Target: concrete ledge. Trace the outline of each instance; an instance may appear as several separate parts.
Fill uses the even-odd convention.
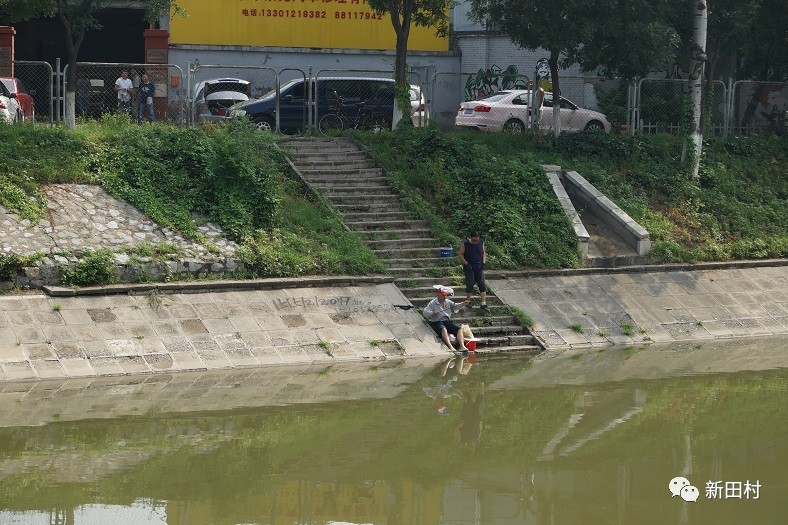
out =
[[[750,260],[711,262],[663,264],[647,264],[612,267],[599,267],[552,269],[510,270],[484,270],[487,278],[496,278],[503,279],[521,277],[561,276],[571,276],[593,274],[621,273],[660,272],[732,269],[740,269],[766,267],[775,267],[788,266],[788,259],[766,259],[762,260]]]
[[[277,278],[237,281],[231,280],[170,282],[165,283],[122,284],[103,286],[76,288],[56,286],[43,286],[41,290],[52,297],[89,296],[123,294],[140,294],[155,290],[166,293],[192,293],[222,291],[255,290],[272,290],[289,288],[339,286],[358,286],[390,283],[394,281],[394,276],[328,276],[285,278]]]
[[[648,254],[651,248],[650,234],[612,201],[597,190],[594,186],[578,173],[574,171],[560,171],[567,193],[574,198],[601,220],[632,247],[641,256]]]
[[[560,166],[550,165],[543,165],[554,192],[565,213],[569,219],[571,223],[577,239],[577,249],[584,257],[588,257],[590,235],[581,220],[571,200],[564,187],[559,174],[560,170]]]

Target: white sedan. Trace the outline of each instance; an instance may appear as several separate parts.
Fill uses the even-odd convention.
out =
[[[508,90],[498,92],[484,99],[461,103],[454,122],[457,127],[473,128],[485,131],[504,131],[510,133],[522,133],[527,127],[531,92],[527,90]],[[573,131],[601,129],[609,133],[611,125],[604,115],[596,111],[580,108],[567,99],[561,96],[561,131]],[[544,96],[539,128],[544,131],[552,131],[553,107],[553,93],[547,92]]]

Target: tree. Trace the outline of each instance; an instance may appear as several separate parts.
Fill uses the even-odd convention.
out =
[[[389,14],[396,35],[394,76],[395,86],[398,93],[398,106],[404,114],[409,114],[410,104],[408,95],[409,81],[407,66],[407,58],[408,42],[411,25],[426,27],[434,27],[438,36],[446,36],[448,32],[448,9],[454,5],[454,0],[367,0],[371,8],[378,14]]]
[[[670,0],[471,0],[473,19],[482,22],[492,22],[518,46],[531,50],[542,48],[548,51],[554,100],[559,100],[560,90],[559,66],[564,67],[577,63],[585,72],[604,67],[608,76],[620,75],[625,78],[632,78],[658,67],[668,59],[672,59],[679,41],[677,34],[667,22],[666,15],[672,7]],[[553,128],[556,135],[560,133],[560,112],[553,111]]]
[[[76,73],[79,50],[87,30],[101,27],[94,14],[109,5],[112,0],[27,0],[23,2],[16,0],[0,0],[0,15],[11,22],[16,22],[38,17],[58,17],[64,25],[66,33],[66,44],[68,68],[66,78],[66,123],[69,128],[73,128],[75,124],[75,107]],[[175,0],[149,0],[146,4],[145,16],[148,21],[156,20],[173,6],[178,13],[183,14],[182,10],[177,7]]]

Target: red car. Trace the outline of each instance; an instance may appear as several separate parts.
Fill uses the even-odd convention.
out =
[[[33,122],[35,118],[35,102],[29,91],[23,82],[17,78],[0,78],[0,80],[9,92],[16,95],[16,99],[19,105],[20,110],[22,114],[22,120]]]

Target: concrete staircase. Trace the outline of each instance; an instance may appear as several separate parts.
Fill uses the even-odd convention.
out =
[[[389,186],[383,169],[379,167],[349,138],[298,137],[285,139],[282,144],[294,166],[306,183],[322,194],[341,215],[346,226],[351,230],[359,233],[374,252],[384,261],[388,269],[395,277],[395,283],[413,306],[421,310],[435,295],[433,284],[454,286],[457,300],[464,300],[464,287],[458,258],[439,258],[440,244],[431,234],[427,221],[414,219],[401,205],[397,192]],[[476,349],[480,352],[540,351],[544,347],[533,335],[492,292],[488,291],[489,312],[480,310],[478,295],[473,306],[462,310],[452,318],[459,323],[468,324],[477,338],[481,339]]]

